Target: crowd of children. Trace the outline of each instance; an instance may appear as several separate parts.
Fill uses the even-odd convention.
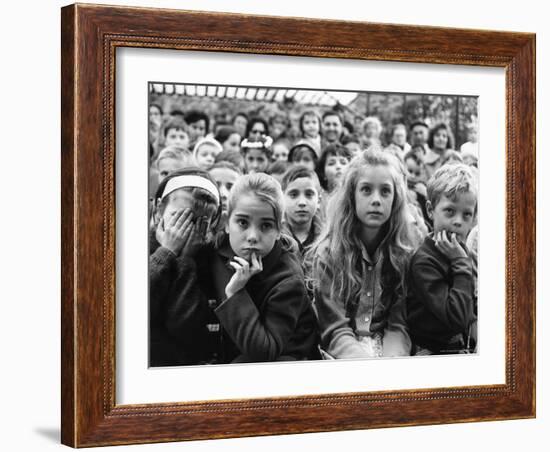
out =
[[[285,131],[289,124],[287,117],[260,118],[238,113],[230,124],[216,124],[203,112],[194,110],[164,118],[161,106],[152,103],[149,110],[150,190],[150,334],[149,365],[158,366],[421,355],[476,352],[477,342],[477,147],[473,130],[471,142],[456,151],[451,129],[443,123],[430,128],[423,122],[392,126],[390,143],[382,143],[383,125],[377,117],[366,117],[355,131],[336,111],[305,110],[299,120],[300,137],[290,140]]]

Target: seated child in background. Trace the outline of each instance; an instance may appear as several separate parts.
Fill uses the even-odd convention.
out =
[[[288,161],[276,160],[270,164],[266,172],[268,174],[272,176],[275,180],[281,184],[283,175],[289,169],[291,165]]]
[[[211,177],[213,178],[217,185],[220,195],[222,213],[222,217],[219,224],[222,228],[225,228],[227,217],[228,202],[230,191],[237,181],[242,175],[242,171],[232,163],[228,161],[221,161],[214,164],[208,172]]]
[[[299,127],[303,138],[311,144],[316,154],[317,158],[319,158],[321,151],[321,118],[318,113],[313,110],[305,110],[300,117],[299,122]]]
[[[163,147],[176,146],[188,150],[190,145],[189,136],[186,131],[188,125],[181,118],[177,117],[172,117],[165,123],[163,132],[164,140]]]
[[[217,141],[222,145],[223,151],[227,151],[240,152],[240,147],[241,137],[234,127],[225,125],[220,127],[219,127],[214,137],[216,141]]]
[[[202,138],[206,136],[209,131],[209,127],[210,123],[209,117],[203,112],[198,110],[191,110],[185,114],[184,119],[188,126],[187,130],[189,137],[189,145],[190,149],[194,148],[196,143]]]
[[[303,166],[293,166],[283,176],[281,185],[285,196],[285,227],[289,234],[295,239],[298,244],[302,258],[318,237],[321,231],[322,224],[319,214],[321,187],[316,173],[310,169]]]
[[[272,159],[275,161],[284,161],[284,162],[288,161],[288,156],[289,152],[290,144],[289,140],[285,138],[280,138],[275,140],[272,146]]]
[[[245,139],[241,144],[241,150],[245,163],[246,173],[250,174],[266,172],[271,158],[271,146],[273,141],[270,136],[262,135],[256,138],[252,141]]]
[[[341,184],[345,173],[352,158],[352,153],[347,148],[340,144],[329,144],[324,150],[316,166],[316,170],[322,188],[329,194],[337,187]]]
[[[292,250],[290,240],[281,234],[283,214],[283,193],[278,183],[270,176],[260,173],[241,176],[231,190],[228,203],[228,221],[225,233],[219,235],[215,243],[201,248],[199,252],[187,256],[186,293],[181,295],[186,299],[189,325],[205,324],[213,312],[219,323],[219,337],[212,355],[215,363],[244,362],[257,362],[312,359],[317,357],[317,325],[315,315],[306,293],[303,274],[297,257]],[[197,342],[193,348],[201,348],[204,344]],[[203,356],[208,350],[203,347]]]
[[[368,149],[372,147],[381,150],[382,144],[380,138],[383,128],[382,124],[378,117],[374,116],[369,116],[363,121],[361,129],[361,136],[360,134],[361,144],[363,149]]]
[[[149,198],[150,202],[149,217],[153,214],[153,210],[155,201],[154,197],[160,183],[172,172],[191,166],[197,166],[191,152],[186,149],[172,145],[163,149],[149,169]]]
[[[314,171],[318,160],[317,154],[312,144],[306,140],[298,140],[292,147],[288,155],[288,161],[293,164],[303,166],[313,171]]]
[[[149,281],[149,312],[150,345],[149,362],[150,366],[171,366],[203,362],[205,358],[204,347],[212,342],[206,322],[194,322],[196,307],[190,306],[187,297],[187,288],[193,281],[187,276],[194,270],[194,264],[189,260],[204,243],[207,234],[216,224],[220,215],[220,206],[219,193],[214,182],[207,173],[197,168],[188,168],[169,174],[158,187],[155,205],[154,224],[150,234]]]
[[[293,237],[297,244],[301,258],[309,298],[313,303],[314,295],[313,287],[311,283],[312,267],[312,257],[306,259],[307,253],[321,234],[323,223],[320,210],[321,190],[318,178],[315,172],[303,166],[292,166],[284,175],[281,183],[285,198],[285,216],[284,227],[287,234]]]
[[[425,222],[431,229],[432,222],[427,212],[426,205],[427,198],[426,175],[424,164],[418,153],[411,150],[404,155],[404,163],[407,174],[407,178],[408,198],[419,207]]]
[[[408,278],[407,292],[407,318],[411,338],[416,347],[416,354],[436,354],[455,353],[474,350],[477,333],[476,262],[464,243],[476,221],[477,205],[477,181],[469,167],[462,164],[444,165],[436,171],[428,183],[428,212],[433,220],[433,234],[427,237],[411,259]]]
[[[407,130],[405,124],[397,124],[392,127],[391,133],[390,144],[383,150],[393,152],[397,156],[403,160],[404,155],[411,150],[411,146],[406,142],[407,136]]]
[[[342,137],[341,142],[351,153],[353,157],[357,156],[362,150],[359,136],[356,134],[349,134]]]
[[[215,162],[216,156],[223,151],[223,149],[219,142],[212,138],[206,137],[198,140],[194,147],[193,151],[193,155],[198,166],[203,170],[208,171],[212,167]]]
[[[158,155],[156,162],[156,168],[158,171],[158,183],[160,184],[170,173],[187,167],[196,166],[196,162],[191,152],[183,148],[171,145],[165,148]]]
[[[237,112],[233,117],[231,124],[236,130],[242,139],[246,137],[247,126],[248,122],[248,116],[246,113],[242,112]]]
[[[162,123],[163,117],[163,110],[161,106],[157,103],[151,103],[149,106],[149,145],[153,151],[150,155],[150,157],[155,154],[158,149],[159,142]]]

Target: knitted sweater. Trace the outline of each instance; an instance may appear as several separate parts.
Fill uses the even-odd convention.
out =
[[[440,353],[452,347],[450,342],[456,342],[456,335],[469,336],[471,325],[475,325],[477,314],[477,300],[475,294],[475,262],[472,256],[450,260],[436,248],[434,240],[428,236],[411,259],[408,277],[407,290],[407,320],[412,342],[435,353]]]

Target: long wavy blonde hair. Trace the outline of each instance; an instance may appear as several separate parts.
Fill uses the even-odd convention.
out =
[[[330,269],[332,276],[330,284],[330,299],[342,303],[348,311],[356,305],[361,287],[362,271],[362,245],[360,237],[361,223],[356,214],[355,201],[355,193],[358,180],[366,167],[372,166],[388,167],[394,186],[394,196],[390,217],[383,226],[383,237],[378,246],[382,260],[382,301],[387,305],[392,304],[398,297],[403,295],[405,290],[405,274],[409,256],[413,249],[413,243],[407,223],[406,192],[405,183],[399,168],[399,162],[392,154],[377,150],[367,150],[354,158],[348,168],[342,184],[333,194],[327,207],[326,224],[318,240],[310,251],[313,262],[312,281],[314,287],[318,288],[321,280],[326,277],[326,270]]]

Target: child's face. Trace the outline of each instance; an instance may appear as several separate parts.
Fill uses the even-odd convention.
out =
[[[248,122],[246,118],[242,116],[236,116],[233,122],[233,125],[241,137],[245,136],[247,124]]]
[[[184,130],[180,129],[169,129],[166,135],[165,146],[169,146],[171,145],[183,148],[188,150],[189,142],[189,136]]]
[[[205,120],[201,119],[201,120],[191,123],[188,125],[188,129],[189,137],[192,142],[195,142],[206,135],[206,124]]]
[[[225,214],[227,211],[227,204],[230,191],[233,186],[236,182],[239,176],[239,174],[232,170],[228,168],[215,168],[209,171],[209,173],[214,179],[217,185],[220,192],[220,196],[222,208],[222,210]]]
[[[312,171],[316,170],[315,169],[315,161],[309,148],[305,148],[305,150],[297,149],[293,155],[293,163],[296,165],[300,165],[305,167]]]
[[[170,173],[181,169],[184,167],[181,160],[176,159],[172,158],[162,158],[158,163],[159,179],[159,183],[163,181]]]
[[[241,138],[239,134],[237,133],[232,133],[228,138],[222,145],[224,150],[227,151],[239,152],[240,150],[240,144]]]
[[[318,136],[320,131],[320,126],[319,119],[314,115],[305,115],[302,121],[302,126],[305,136],[309,137],[314,138]]]
[[[271,123],[270,126],[270,135],[273,137],[277,137],[279,136],[285,131],[286,127],[286,122],[281,118],[274,118]]]
[[[261,172],[265,172],[268,166],[269,162],[267,157],[265,153],[262,149],[249,149],[246,154],[245,159],[245,163],[247,171],[250,174]]]
[[[390,219],[395,192],[394,183],[389,168],[382,166],[368,166],[359,173],[355,193],[355,210],[357,218],[365,228],[378,230]]]
[[[233,251],[238,256],[250,260],[252,254],[263,257],[270,253],[274,246],[280,234],[277,228],[277,223],[273,209],[269,204],[252,194],[246,194],[238,199],[229,219],[226,230],[229,235],[230,244]]]
[[[458,193],[454,201],[442,195],[434,208],[429,201],[427,205],[428,214],[433,218],[434,233],[445,231],[456,234],[459,241],[465,242],[468,234],[474,225],[475,221],[477,201],[475,194],[470,192]]]
[[[212,167],[215,162],[216,155],[220,152],[218,148],[212,144],[206,143],[200,146],[196,153],[196,160],[197,164],[201,169],[208,170]]]
[[[345,145],[346,148],[352,153],[353,157],[357,156],[361,151],[361,147],[359,143],[351,142]]]
[[[292,223],[301,225],[311,223],[314,215],[317,210],[319,203],[319,193],[313,180],[308,177],[301,177],[289,183],[285,191],[285,197],[286,201],[285,206],[287,217]]]
[[[338,140],[341,135],[343,130],[343,126],[338,116],[333,116],[329,115],[324,118],[323,123],[323,134],[326,140],[330,142],[334,142]]]
[[[158,126],[161,124],[162,120],[162,116],[160,110],[154,105],[153,105],[149,107],[149,121],[157,125]]]
[[[412,158],[408,158],[405,162],[405,163],[409,178],[413,179],[414,180],[420,180],[422,177],[422,169],[420,165]]]
[[[257,141],[262,137],[260,136],[265,135],[267,134],[267,130],[265,128],[264,124],[260,122],[255,122],[257,123],[254,123],[250,131],[248,136],[249,140],[253,141]]]
[[[434,149],[436,149],[443,150],[447,148],[448,136],[448,132],[444,129],[440,129],[438,130],[437,130],[433,137],[433,145]]]
[[[337,155],[327,157],[324,170],[328,185],[331,189],[339,185],[342,180],[348,165],[349,165],[349,160],[345,156]]]
[[[288,161],[288,157],[289,151],[288,147],[284,144],[282,143],[278,143],[273,146],[273,160],[275,161],[279,160],[284,161]]]

